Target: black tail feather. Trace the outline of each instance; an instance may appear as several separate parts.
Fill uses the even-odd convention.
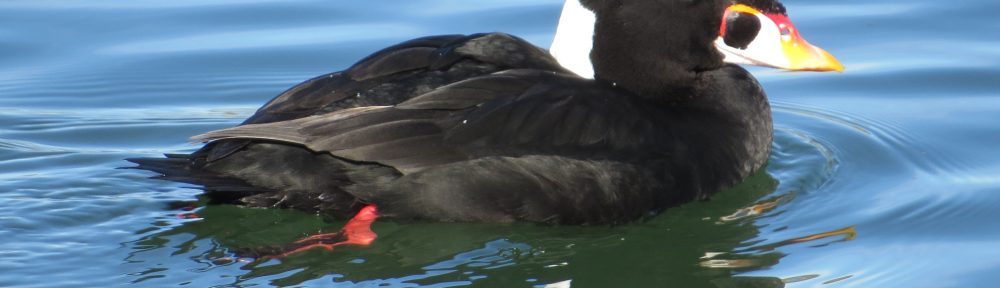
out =
[[[134,169],[145,170],[160,174],[150,178],[197,185],[203,187],[210,204],[221,204],[226,203],[241,204],[243,198],[264,193],[273,193],[274,191],[253,186],[242,180],[224,176],[213,172],[202,169],[202,165],[195,164],[199,160],[189,154],[165,154],[165,158],[128,158],[124,160],[137,164],[139,166],[127,167],[123,169]]]
[[[399,172],[392,168],[370,163],[354,163],[322,153],[317,153],[300,146],[263,142],[246,145],[240,150],[215,161],[209,159],[218,144],[226,141],[213,142],[193,154],[168,154],[163,158],[133,158],[125,160],[138,165],[126,168],[151,171],[158,174],[151,178],[203,186],[209,204],[235,204],[250,207],[273,208],[283,208],[322,213],[335,218],[349,218],[362,207],[363,202],[344,188],[357,183],[364,183],[370,185],[400,177]]]

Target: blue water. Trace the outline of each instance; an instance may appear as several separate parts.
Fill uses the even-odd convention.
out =
[[[234,249],[286,242],[315,232],[336,230],[340,224],[305,213],[224,206],[177,205],[176,201],[196,201],[199,190],[180,184],[149,179],[149,172],[115,169],[130,165],[123,158],[193,151],[188,136],[237,124],[266,100],[304,79],[343,68],[378,48],[421,35],[505,31],[548,47],[562,2],[555,0],[408,1],[202,0],[0,1],[0,240],[0,287],[79,287],[420,286],[532,287],[550,284],[585,287],[993,287],[1000,279],[1000,167],[1000,21],[995,20],[1000,2],[988,0],[785,1],[793,20],[806,38],[836,55],[848,67],[845,73],[792,73],[753,68],[772,100],[776,127],[774,151],[767,171],[709,201],[687,204],[646,222],[613,227],[548,227],[525,224],[503,225],[376,222],[374,229],[381,236],[371,247],[316,251],[285,259],[254,262],[231,258]]]

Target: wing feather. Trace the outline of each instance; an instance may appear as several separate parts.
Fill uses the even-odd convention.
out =
[[[396,106],[361,107],[293,120],[262,124],[253,124],[215,131],[194,137],[193,141],[213,141],[222,139],[245,138],[278,141],[302,145],[316,152],[322,152],[353,161],[378,163],[393,167],[405,174],[414,173],[435,165],[492,156],[520,156],[540,153],[588,158],[606,158],[616,151],[644,146],[646,138],[643,134],[655,134],[643,119],[654,118],[643,105],[634,103],[635,97],[612,90],[603,89],[598,83],[560,74],[544,73],[522,73],[502,73],[483,76],[439,88]],[[607,101],[617,97],[625,100]]]

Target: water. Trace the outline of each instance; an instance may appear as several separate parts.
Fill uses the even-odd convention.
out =
[[[526,287],[551,284],[582,287],[995,287],[1000,264],[1000,229],[994,222],[1000,215],[1000,117],[1000,45],[997,1],[786,1],[793,18],[808,40],[834,53],[849,68],[845,74],[797,73],[752,69],[772,98],[776,128],[775,149],[767,171],[709,201],[683,205],[647,222],[614,227],[548,227],[526,224],[504,225],[377,222],[374,227],[381,237],[369,248],[352,247],[257,263],[231,259],[231,249],[284,242],[315,232],[336,230],[340,223],[292,211],[174,205],[175,201],[194,201],[199,190],[180,184],[148,179],[148,172],[116,169],[128,165],[122,158],[192,151],[188,136],[237,124],[268,99],[301,80],[343,68],[378,48],[420,35],[506,31],[547,47],[558,16],[560,1],[495,0],[353,1],[224,0],[142,1],[109,0],[99,1],[40,0],[0,2],[0,239],[0,287],[185,287],[312,286],[447,286]],[[202,218],[185,219],[192,212]]]

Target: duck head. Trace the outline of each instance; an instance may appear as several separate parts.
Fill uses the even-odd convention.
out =
[[[602,54],[615,53],[625,54],[636,53],[639,58],[624,62],[661,62],[665,57],[686,70],[704,70],[726,63],[757,65],[795,71],[843,71],[844,66],[826,51],[808,43],[791,22],[783,5],[773,0],[586,0],[566,0],[555,38],[550,50],[563,66],[585,77],[594,77],[594,65],[613,65],[599,62],[621,61],[628,56],[610,57]],[[649,51],[638,51],[639,47],[657,47]]]

